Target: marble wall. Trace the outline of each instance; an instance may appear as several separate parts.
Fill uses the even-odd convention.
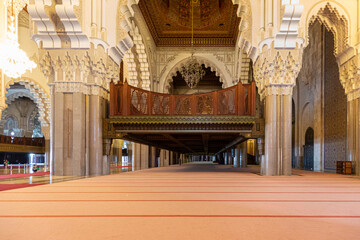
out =
[[[336,161],[346,161],[346,142],[347,120],[347,100],[344,89],[339,80],[339,70],[334,53],[334,37],[332,33],[326,30],[324,35],[325,47],[324,88],[324,115],[325,159],[325,169],[336,169]]]

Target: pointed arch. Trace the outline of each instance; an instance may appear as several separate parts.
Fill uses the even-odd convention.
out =
[[[33,80],[28,78],[21,78],[17,79],[13,79],[7,82],[5,86],[6,90],[5,95],[12,84],[18,83],[22,85],[27,89],[28,89],[33,96],[35,104],[36,104],[39,110],[39,119],[43,127],[49,126],[50,124],[50,115],[51,107],[50,105],[51,103],[49,95],[46,92],[40,85]]]
[[[350,16],[343,6],[333,1],[329,2],[322,2],[315,5],[313,7],[308,13],[306,19],[306,26],[305,24],[306,32],[305,31],[306,46],[309,42],[309,33],[310,25],[314,23],[317,19],[321,23],[330,31],[334,34],[335,41],[334,52],[335,56],[339,55],[346,51],[350,46],[351,25]]]

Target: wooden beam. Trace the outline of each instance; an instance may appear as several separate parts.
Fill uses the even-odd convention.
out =
[[[226,145],[226,146],[216,153],[216,155],[227,150],[227,149],[231,148],[236,145],[242,143],[242,142],[248,140],[243,136],[242,135],[240,136],[230,143]]]
[[[163,134],[163,136],[164,136],[170,140],[176,143],[186,149],[193,153],[195,151],[193,150],[180,141],[169,134]]]
[[[124,137],[125,141],[126,140],[134,142],[151,146],[167,150],[177,152],[181,152],[174,148],[170,148],[167,146],[156,144],[152,142],[144,140],[145,139],[138,138],[135,136],[131,134],[129,134]]]

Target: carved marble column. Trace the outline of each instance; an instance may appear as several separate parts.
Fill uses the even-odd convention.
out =
[[[110,162],[105,152],[103,152],[102,121],[106,114],[106,107],[109,97],[109,83],[113,80],[118,79],[118,68],[116,64],[108,58],[106,52],[95,49],[79,50],[67,49],[69,50],[40,50],[41,60],[40,65],[51,89],[51,108],[52,112],[51,117],[51,144],[53,173],[56,175],[68,175],[73,176],[96,175],[109,174]]]
[[[262,175],[291,175],[291,133],[292,92],[296,82],[296,78],[300,70],[302,57],[302,50],[298,49],[294,50],[276,49],[265,49],[259,56],[254,66],[254,75],[261,99],[265,99],[265,158],[263,162],[262,171]]]
[[[347,95],[348,104],[347,102],[347,152],[347,161],[353,161],[354,170],[356,175],[360,175],[360,55],[357,55],[341,65],[340,68],[340,80],[345,90],[345,94]]]

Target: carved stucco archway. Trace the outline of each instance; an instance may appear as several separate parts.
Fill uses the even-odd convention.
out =
[[[340,82],[345,90],[345,93],[349,99],[360,95],[360,91],[355,91],[355,94],[349,94],[360,88],[360,84],[358,74],[358,65],[354,57],[356,53],[353,47],[350,45],[351,41],[351,35],[352,31],[351,26],[351,19],[349,13],[340,5],[334,1],[329,2],[322,2],[314,6],[309,12],[306,19],[306,37],[307,45],[309,42],[309,29],[311,24],[317,21],[324,25],[327,30],[333,33],[334,37],[334,54],[337,59],[339,67]]]
[[[351,32],[351,23],[349,15],[344,9],[344,8],[335,2],[321,2],[313,7],[308,13],[306,19],[306,29],[305,33],[306,45],[307,46],[309,42],[309,34],[310,25],[314,23],[317,20],[326,27],[326,29],[334,34],[335,42],[334,51],[335,57],[343,53],[349,48],[349,44]]]
[[[186,56],[187,57],[182,57],[176,61],[172,61],[174,63],[169,66],[168,67],[168,71],[166,71],[162,74],[160,82],[160,86],[163,86],[163,92],[169,92],[170,88],[170,83],[172,83],[174,75],[175,76],[176,76],[178,71],[180,71],[181,67],[184,66],[187,61],[188,61],[190,57]],[[197,56],[196,57],[200,64],[204,64],[206,68],[210,67],[213,72],[219,77],[219,80],[222,84],[222,88],[225,88],[231,86],[232,80],[231,76],[227,73],[222,72],[221,67],[219,67],[220,63],[216,64],[212,61],[205,57]]]
[[[139,0],[128,0],[126,5],[122,5],[120,8],[121,12],[125,17],[121,22],[121,26],[128,34],[128,35],[132,40],[133,45],[124,52],[124,56],[128,63],[128,70],[129,84],[137,86],[140,79],[142,80],[142,89],[150,90],[151,80],[150,65],[146,49],[145,42],[135,19],[135,15],[137,11],[141,11],[139,9],[135,9],[137,4],[138,4]]]
[[[22,85],[27,89],[28,89],[33,96],[34,101],[38,108],[39,112],[39,120],[41,123],[42,127],[45,127],[50,126],[50,115],[51,107],[50,105],[51,103],[49,95],[46,92],[40,85],[33,80],[26,78],[22,78],[18,79],[13,79],[5,84],[6,91],[5,95],[12,84],[18,83]]]

